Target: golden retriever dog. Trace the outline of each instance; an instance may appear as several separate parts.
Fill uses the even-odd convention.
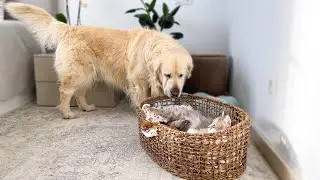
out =
[[[7,3],[5,7],[10,14],[17,19],[25,23],[28,28],[33,32],[39,43],[43,46],[51,48],[56,48],[54,65],[58,78],[60,84],[59,88],[60,96],[60,108],[63,118],[68,119],[77,117],[70,109],[70,99],[75,96],[79,108],[85,111],[91,111],[95,109],[95,105],[88,105],[85,98],[86,92],[95,81],[103,81],[112,86],[123,91],[130,99],[133,106],[139,106],[146,98],[165,95],[172,98],[180,96],[186,79],[191,77],[193,66],[192,56],[175,40],[169,35],[153,30],[142,28],[127,30],[122,30],[106,28],[79,26],[74,26],[59,22],[43,9],[35,6],[21,3]]]

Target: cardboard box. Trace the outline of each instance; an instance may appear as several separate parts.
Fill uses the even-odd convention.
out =
[[[34,64],[35,74],[36,88],[37,104],[47,106],[56,106],[60,104],[59,86],[57,82],[57,77],[56,73],[54,69],[54,54],[36,54],[34,57]],[[125,95],[119,91],[109,87],[103,82],[100,82],[95,85],[93,85],[92,89],[87,92],[86,97],[88,104],[94,104],[99,107],[114,107],[119,104],[119,103]],[[77,106],[75,99],[73,97],[70,104],[72,106]]]

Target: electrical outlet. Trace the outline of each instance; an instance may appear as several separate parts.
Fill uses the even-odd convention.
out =
[[[267,89],[269,94],[272,94],[273,92],[273,84],[272,80],[268,80]]]
[[[268,82],[267,86],[268,92],[269,94],[273,94],[275,90],[275,82],[272,80],[268,80]]]

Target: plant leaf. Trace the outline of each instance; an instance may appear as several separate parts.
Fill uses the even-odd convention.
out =
[[[148,4],[148,10],[149,12],[153,10],[155,6],[156,2],[156,0],[153,0],[149,6]]]
[[[176,21],[174,23],[178,25],[180,25],[180,23]]]
[[[161,28],[163,26],[165,17],[163,16],[161,16],[158,23]]]
[[[141,18],[140,17],[139,22],[142,27],[148,27],[150,29],[156,29],[156,28],[152,22]]]
[[[125,13],[133,13],[137,11],[138,10],[145,10],[142,8],[137,8],[135,9],[131,9],[126,11]]]
[[[57,13],[55,16],[55,18],[59,21],[67,24],[67,20],[64,14],[62,13]]]
[[[163,12],[164,16],[168,16],[169,14],[169,9],[166,3],[163,3]]]
[[[148,18],[148,15],[146,14],[135,14],[134,17],[141,18],[141,17]]]
[[[158,25],[159,23],[159,26],[163,29],[170,29],[174,24],[174,18],[171,16],[169,16],[165,17],[167,16],[162,16],[159,20]]]
[[[142,18],[139,18],[139,22],[142,27],[147,27],[145,26],[150,27],[149,23],[147,23],[149,22]]]
[[[155,23],[156,23],[159,17],[157,13],[157,12],[154,11],[153,14],[154,12],[152,19],[154,24]]]
[[[147,14],[137,14],[139,15],[135,16],[139,18],[139,22],[142,27],[146,27],[146,26],[152,29],[155,29],[156,28],[153,22],[149,17]]]
[[[181,6],[178,6],[172,10],[170,14],[170,16],[175,16],[178,11],[179,11],[180,7]]]
[[[177,40],[183,38],[184,36],[182,33],[178,32],[172,32],[174,33],[170,33],[170,34],[173,38]]]
[[[151,10],[153,14],[152,19],[154,23],[156,23],[159,17],[158,13],[157,12],[153,7],[152,10]],[[151,4],[147,3],[146,4],[149,10],[150,5]]]

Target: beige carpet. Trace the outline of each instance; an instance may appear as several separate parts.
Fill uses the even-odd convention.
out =
[[[54,179],[79,179],[83,180],[98,179],[109,179],[124,180],[128,179],[139,180],[165,180],[178,179],[162,169],[154,163],[149,158],[140,147],[138,137],[136,116],[126,102],[122,102],[117,108],[109,109],[100,108],[93,112],[86,113],[75,110],[81,117],[73,120],[62,120],[57,109],[53,107],[39,107],[33,104],[26,105],[14,111],[1,116],[0,119],[0,179],[9,180],[14,180],[18,179],[25,180],[37,179],[41,180]],[[250,145],[248,155],[248,164],[246,172],[241,178],[243,180],[276,180],[277,178],[263,159],[254,146]]]

